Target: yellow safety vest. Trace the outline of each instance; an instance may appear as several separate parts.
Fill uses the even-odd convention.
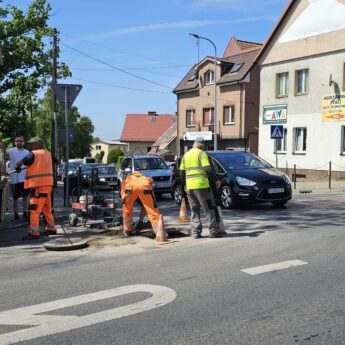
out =
[[[186,174],[186,189],[188,190],[208,188],[209,186],[209,182],[207,174],[205,168],[210,166],[209,160],[207,154],[203,151],[197,148],[193,148],[186,153],[182,159],[180,167],[181,170],[185,170]]]

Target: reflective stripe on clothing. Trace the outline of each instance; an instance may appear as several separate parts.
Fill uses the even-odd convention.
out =
[[[209,160],[207,154],[203,151],[197,148],[193,148],[186,153],[182,159],[180,167],[181,170],[185,170],[186,174],[186,190],[209,188],[209,182],[207,174],[205,169],[210,166]]]

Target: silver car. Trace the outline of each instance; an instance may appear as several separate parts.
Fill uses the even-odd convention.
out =
[[[153,188],[156,195],[164,194],[167,193],[172,194],[172,171],[164,161],[163,159],[158,156],[154,155],[144,155],[142,156],[126,156],[123,160],[121,164],[120,169],[118,173],[119,185],[120,185],[128,174],[134,171],[140,171],[144,175],[149,177],[153,179]]]

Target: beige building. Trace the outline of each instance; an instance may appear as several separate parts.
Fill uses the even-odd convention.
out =
[[[257,154],[258,148],[259,87],[260,81],[259,69],[256,58],[261,48],[260,44],[238,40],[232,37],[222,58],[217,58],[216,72],[217,98],[217,149],[246,150]],[[199,63],[193,66],[187,74],[174,90],[177,97],[177,154],[181,155],[192,146],[193,140],[196,136],[203,136],[206,141],[206,150],[214,150],[214,92],[215,88],[214,57],[206,57]]]
[[[105,164],[107,163],[107,159],[109,152],[115,149],[119,149],[126,154],[128,153],[128,148],[129,144],[127,143],[122,142],[118,141],[99,141],[101,142],[94,143],[90,146],[92,147],[91,152],[91,157],[96,157],[96,155],[101,153],[103,150],[104,154],[103,158],[101,163]]]
[[[261,68],[259,143],[259,155],[273,164],[281,168],[292,168],[296,165],[298,170],[315,176],[322,171],[326,172],[331,161],[334,170],[345,170],[345,41],[345,0],[292,0],[288,5],[268,39],[259,57],[259,64]],[[271,139],[271,126],[283,125],[284,139],[276,141]]]

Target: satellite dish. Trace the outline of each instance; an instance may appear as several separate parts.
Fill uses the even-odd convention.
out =
[[[332,74],[330,74],[329,81],[329,86],[332,86],[334,82],[332,78]]]

